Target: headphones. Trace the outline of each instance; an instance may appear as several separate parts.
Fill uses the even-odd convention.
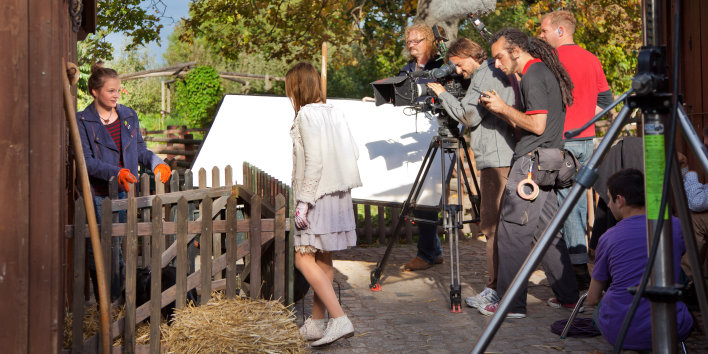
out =
[[[558,35],[561,35],[562,33],[562,31],[559,27],[557,30]]]

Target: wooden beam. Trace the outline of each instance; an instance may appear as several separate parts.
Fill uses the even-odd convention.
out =
[[[138,72],[119,75],[119,78],[123,81],[131,80],[141,78],[150,77],[169,76],[173,76],[185,71],[197,64],[193,60],[192,62],[182,63],[169,66],[157,69],[146,70]]]

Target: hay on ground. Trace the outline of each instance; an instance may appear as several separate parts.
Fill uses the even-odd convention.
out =
[[[259,299],[254,300],[237,297],[233,299],[225,299],[221,292],[215,292],[208,304],[196,307],[191,305],[175,312],[172,326],[162,326],[163,345],[169,352],[182,353],[228,353],[238,352],[299,353],[307,351],[307,346],[299,333],[292,311],[279,302]]]

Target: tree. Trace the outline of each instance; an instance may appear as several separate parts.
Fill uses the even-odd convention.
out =
[[[177,114],[185,116],[191,127],[204,127],[209,125],[216,108],[223,95],[223,89],[221,85],[220,78],[216,70],[208,66],[199,66],[189,71],[184,80],[179,81],[176,86],[176,106]]]
[[[637,60],[637,52],[641,44],[641,10],[639,0],[542,0],[534,1],[512,0],[499,0],[495,11],[482,19],[490,30],[494,32],[504,27],[515,27],[524,30],[530,35],[539,35],[540,19],[543,14],[556,10],[565,9],[572,11],[577,21],[576,32],[574,38],[577,44],[596,55],[601,62],[612,91],[616,94],[626,91],[631,84],[631,79],[635,71]],[[466,36],[480,43],[487,44],[468,22],[460,32],[462,36]]]
[[[160,81],[165,78],[152,77],[130,80],[122,80],[121,85],[123,90],[120,101],[122,104],[132,108],[138,112],[143,114],[152,113],[160,113],[161,107],[161,85]],[[150,63],[155,61],[149,54],[147,48],[143,48],[139,50],[127,51],[122,51],[119,57],[107,65],[115,69],[120,74],[124,74],[142,71],[149,69]]]
[[[87,36],[81,43],[83,47],[83,55],[79,57],[79,64],[91,63],[101,60],[113,60],[113,47],[105,38],[112,33],[123,33],[132,39],[124,50],[130,51],[153,41],[159,42],[160,31],[164,27],[159,22],[164,16],[165,5],[162,0],[125,0],[119,1],[97,0],[97,17],[96,32]]]
[[[278,74],[283,75],[292,62],[304,60],[317,64],[322,42],[328,42],[329,83],[328,89],[332,95],[344,97],[359,97],[372,94],[368,83],[376,79],[396,74],[406,60],[402,52],[404,45],[403,32],[415,15],[417,0],[366,0],[362,1],[340,0],[326,0],[319,2],[311,2],[296,0],[284,0],[268,2],[255,2],[248,0],[218,0],[214,1],[195,1],[190,4],[190,18],[183,22],[180,38],[184,43],[200,48],[204,48],[230,62],[238,62],[254,56],[284,64]]]

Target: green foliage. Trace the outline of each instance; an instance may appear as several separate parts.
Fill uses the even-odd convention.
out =
[[[247,0],[217,0],[213,1],[195,1],[190,4],[190,18],[181,24],[179,37],[182,43],[174,43],[174,52],[168,54],[168,61],[185,61],[190,58],[199,62],[225,61],[242,72],[257,73],[258,67],[271,67],[268,74],[282,76],[295,61],[309,61],[318,66],[322,42],[328,42],[328,96],[358,98],[372,94],[369,81],[396,74],[406,60],[401,52],[404,45],[403,32],[414,16],[417,0],[375,0],[362,2],[346,0],[332,0],[317,2],[306,2],[298,0],[285,0],[274,2],[255,2]],[[285,92],[281,84],[275,87],[273,93]],[[192,51],[195,56],[185,56],[177,53]],[[256,66],[261,60],[267,64]],[[250,92],[259,92],[252,87]]]
[[[217,105],[222,98],[223,94],[223,88],[218,73],[214,68],[207,66],[198,66],[187,73],[185,78],[176,84],[176,93],[175,97],[177,114],[184,116],[191,127],[205,127],[210,124]]]
[[[120,101],[123,105],[130,107],[137,112],[144,113],[160,113],[161,109],[161,80],[166,78],[144,78],[132,80],[122,80],[121,85],[123,89]],[[122,51],[118,59],[106,65],[115,69],[120,74],[125,74],[137,72],[150,69],[150,64],[154,62],[153,58],[149,54],[146,48],[132,51]]]
[[[131,51],[153,41],[159,42],[160,31],[164,27],[159,22],[163,15],[166,6],[162,0],[123,0],[119,1],[103,0],[97,0],[97,16],[96,33],[88,35],[85,40],[81,42],[84,47],[83,55],[79,56],[79,63],[93,63],[100,59],[107,60],[113,60],[113,47],[105,38],[112,33],[122,33],[131,38],[130,42],[124,50]]]
[[[531,35],[538,35],[540,31],[540,20],[542,15],[555,10],[566,9],[572,11],[577,22],[574,38],[576,43],[596,55],[602,63],[608,82],[614,94],[625,92],[629,87],[636,68],[638,50],[641,45],[641,10],[639,0],[540,0],[534,1],[512,0],[498,0],[496,11],[482,18],[490,31],[494,32],[504,27],[514,27],[522,29]],[[460,36],[465,36],[489,47],[469,22],[460,31]]]
[[[88,79],[91,73],[91,66],[87,63],[83,63],[79,65],[79,80],[77,84],[77,108],[79,111],[84,109],[93,102],[93,96],[88,93]],[[82,58],[83,50],[83,46],[79,46],[77,56]]]

